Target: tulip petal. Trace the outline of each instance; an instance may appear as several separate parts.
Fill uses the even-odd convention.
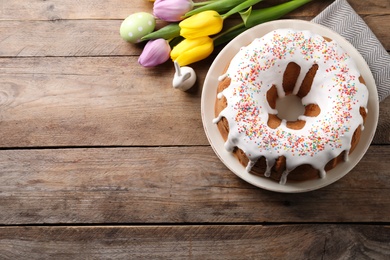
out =
[[[171,59],[178,62],[180,66],[184,66],[201,60],[206,58],[213,52],[214,48],[212,39],[208,37],[200,37],[202,38],[190,39],[186,39],[173,48],[171,52]]]
[[[212,10],[208,11],[205,11],[192,16],[186,19],[179,23],[180,29],[181,27],[180,35],[187,39],[193,38],[197,38],[216,34],[222,30],[223,26],[223,20],[218,12]]]
[[[195,48],[200,45],[211,45],[213,44],[213,40],[211,38],[207,37],[199,37],[201,38],[191,39],[186,39],[182,41],[172,49],[171,54],[171,58],[174,60],[182,54],[186,52],[191,49]]]
[[[211,47],[203,45],[190,50],[184,55],[179,56],[176,60],[180,66],[185,66],[196,62],[204,59],[208,57],[213,51],[213,47],[209,48]]]
[[[153,7],[153,14],[157,17],[162,20],[171,22],[180,21],[184,15],[186,13],[191,10],[192,10],[193,6],[193,2],[190,0],[156,0]]]
[[[138,61],[142,66],[147,67],[153,67],[163,63],[169,59],[170,55],[169,55],[171,50],[169,45],[167,41],[163,39],[158,39],[156,40],[151,40],[145,45],[144,49],[139,58]]]

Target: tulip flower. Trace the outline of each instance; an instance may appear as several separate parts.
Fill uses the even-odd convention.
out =
[[[129,23],[123,23],[121,29],[121,35],[125,40],[135,43],[141,41],[151,40],[146,45],[139,59],[139,63],[146,67],[155,66],[166,61],[170,49],[173,48],[170,54],[171,59],[177,62],[181,67],[204,59],[212,53],[214,47],[228,42],[239,34],[252,27],[261,23],[277,19],[312,0],[291,0],[284,3],[266,8],[255,10],[251,10],[255,5],[262,0],[207,0],[193,3],[193,0],[154,0],[154,16],[163,20],[176,22],[171,23],[156,31],[152,31],[146,27],[146,21],[139,21],[134,16]],[[231,27],[221,32],[223,25],[225,19],[236,13],[240,14],[242,22]],[[151,27],[155,25],[155,21],[147,21]],[[132,22],[136,22],[135,26]]]
[[[142,66],[147,67],[153,67],[161,64],[168,60],[170,56],[171,49],[169,44],[166,40],[162,39],[155,39],[157,40],[152,40],[148,41],[143,50],[138,60],[138,61]]]
[[[184,66],[204,59],[212,53],[214,49],[213,40],[209,37],[206,36],[193,39],[185,39],[173,48],[171,52],[171,59],[177,62],[180,66]]]
[[[165,21],[173,22],[182,20],[183,16],[193,8],[193,2],[190,0],[156,0],[154,3],[153,10],[153,14],[158,18]]]
[[[217,11],[209,10],[210,11],[205,11],[194,15],[186,19],[179,23],[180,29],[180,35],[187,39],[192,39],[211,35],[219,33],[222,29],[223,25],[223,20]]]

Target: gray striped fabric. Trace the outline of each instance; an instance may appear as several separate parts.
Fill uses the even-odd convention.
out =
[[[379,99],[379,101],[383,101],[386,97],[390,95],[390,56],[376,37],[364,21],[353,9],[346,0],[337,0],[312,20],[314,22],[325,26],[340,34],[346,39],[359,51],[366,61],[370,68],[376,83]]]

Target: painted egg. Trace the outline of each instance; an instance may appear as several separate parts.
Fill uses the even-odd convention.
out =
[[[154,16],[152,14],[144,12],[139,12],[131,15],[126,18],[122,23],[120,29],[120,34],[123,39],[129,42],[134,43],[140,42],[140,39],[144,36],[150,33],[154,30],[156,23]]]

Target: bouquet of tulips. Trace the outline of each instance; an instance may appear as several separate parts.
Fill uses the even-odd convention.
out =
[[[153,6],[153,14],[142,12],[131,15],[123,21],[120,29],[120,33],[123,39],[132,43],[147,41],[138,61],[143,67],[153,67],[165,62],[170,58],[176,63],[183,66],[202,60],[209,56],[213,52],[214,47],[226,43],[241,33],[250,28],[261,23],[277,19],[303,5],[311,1],[309,0],[291,0],[282,4],[266,8],[254,10],[253,6],[263,0],[213,0],[195,3],[190,0],[155,0]],[[243,21],[229,28],[224,28],[224,22],[227,18],[238,12]],[[158,30],[155,30],[156,22],[156,18],[168,22],[168,24]]]

